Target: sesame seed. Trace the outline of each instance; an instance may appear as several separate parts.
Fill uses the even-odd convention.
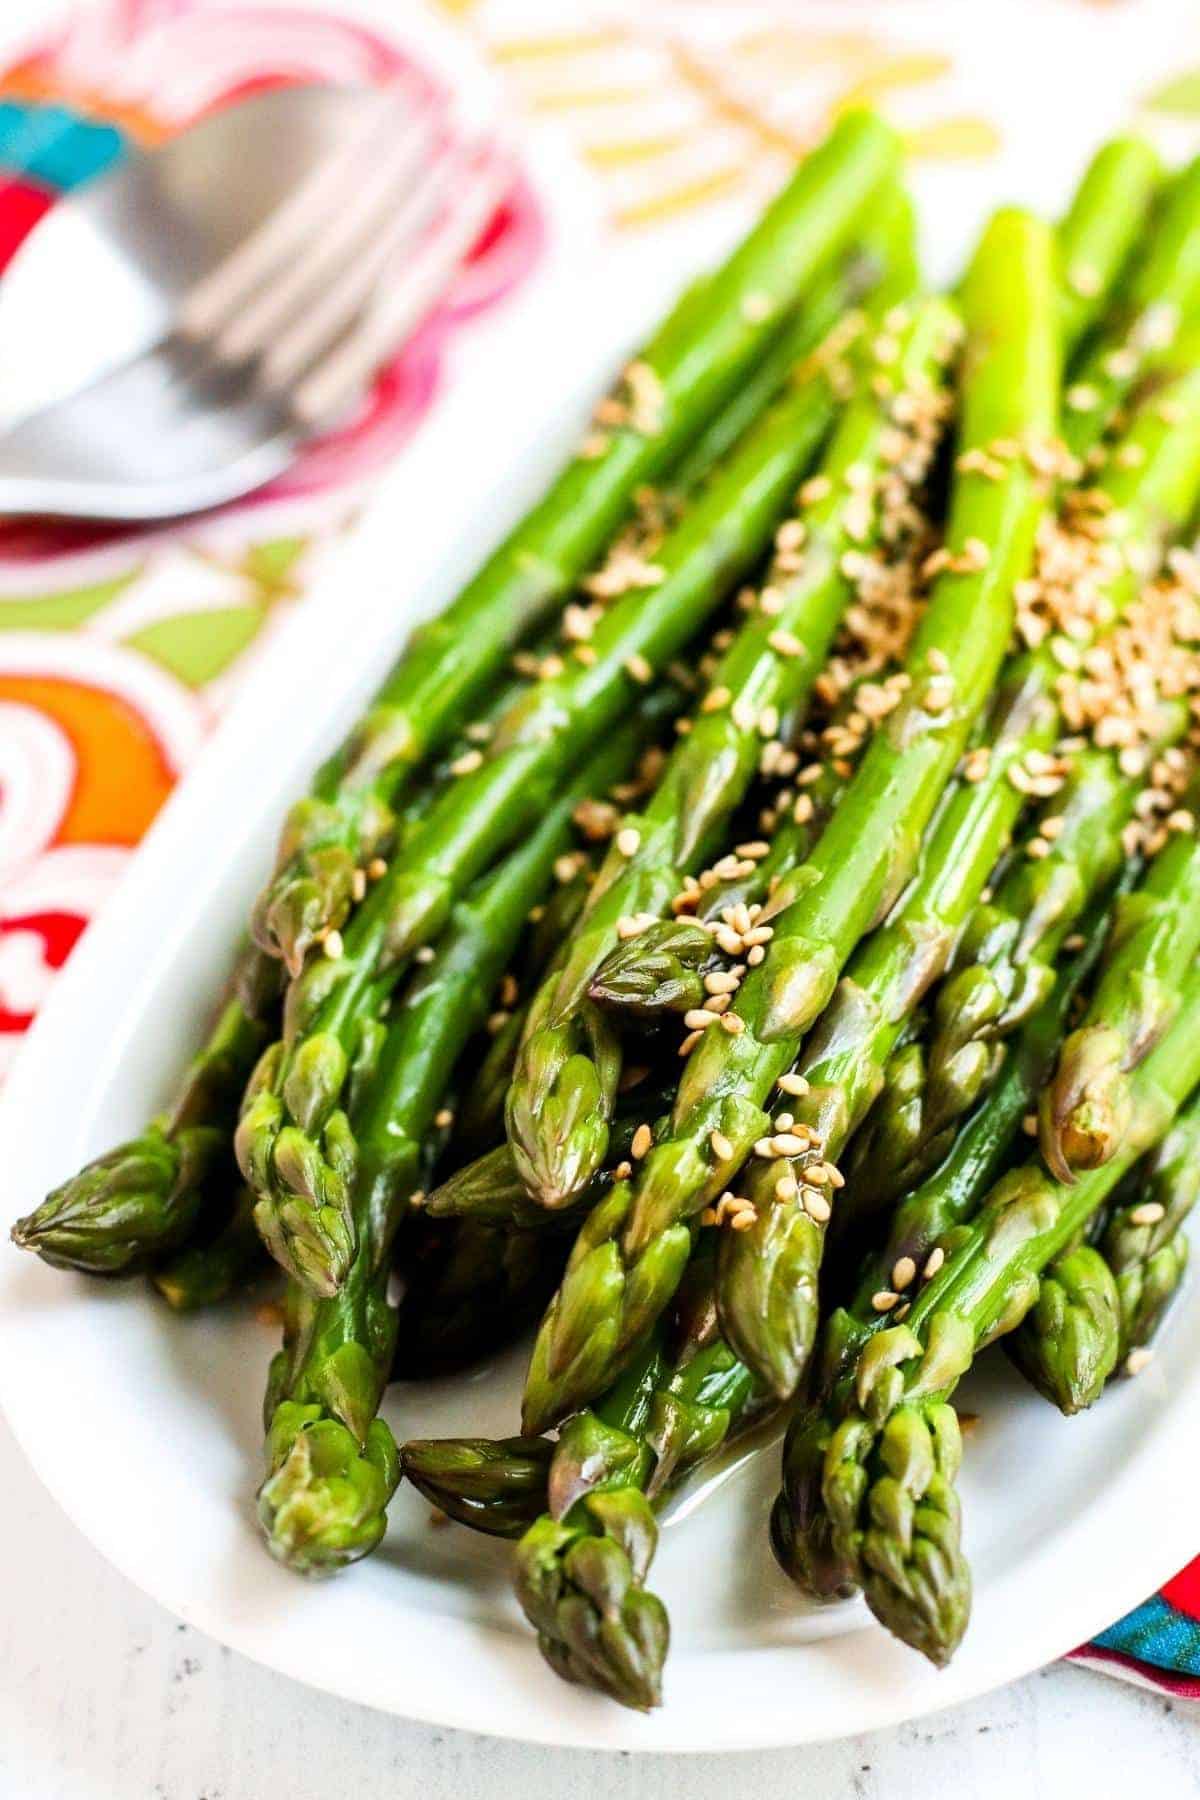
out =
[[[733,1155],[733,1147],[728,1138],[718,1130],[714,1129],[710,1134],[710,1145],[715,1156],[722,1161],[729,1161]]]
[[[903,1256],[898,1258],[892,1269],[892,1285],[894,1289],[902,1291],[910,1285],[916,1276],[916,1262],[911,1256]]]
[[[420,1189],[416,1189],[410,1197],[409,1206],[418,1210],[425,1205],[427,1198],[426,1190]]]
[[[731,692],[727,686],[719,685],[710,689],[701,702],[700,710],[704,713],[710,713],[718,711],[728,705],[732,697]]]
[[[757,1220],[757,1212],[750,1207],[735,1212],[730,1220],[731,1228],[736,1231],[743,1231],[751,1228]]]
[[[353,872],[351,889],[352,899],[356,902],[361,901],[365,894],[367,882],[366,871],[357,867]]]
[[[809,1091],[809,1082],[800,1074],[792,1072],[781,1075],[778,1079],[776,1085],[784,1092],[790,1095],[798,1097],[806,1095]]]
[[[803,1190],[803,1206],[807,1214],[817,1223],[827,1223],[832,1214],[832,1208],[827,1198],[815,1189],[807,1188]]]
[[[635,1132],[630,1146],[631,1154],[635,1160],[639,1160],[645,1156],[653,1144],[653,1136],[650,1126],[645,1123],[641,1123]]]
[[[938,1273],[945,1261],[945,1252],[942,1247],[938,1246],[930,1251],[922,1270],[922,1278],[929,1281]]]
[[[427,965],[433,962],[435,957],[435,952],[432,946],[422,945],[414,952],[414,961],[421,965]]]
[[[375,857],[368,863],[366,872],[368,880],[374,882],[383,878],[387,871],[386,861],[381,857]]]
[[[879,1313],[886,1313],[890,1311],[898,1304],[900,1297],[896,1292],[889,1290],[879,1290],[872,1297],[871,1304],[873,1309]]]
[[[694,1008],[687,1011],[684,1016],[685,1027],[692,1031],[702,1031],[717,1020],[721,1015],[713,1009],[707,1008]]]
[[[1159,1202],[1147,1202],[1130,1209],[1129,1218],[1131,1223],[1138,1226],[1151,1226],[1160,1222],[1165,1216],[1165,1207]]]
[[[1143,1347],[1136,1347],[1127,1354],[1124,1366],[1127,1375],[1133,1379],[1137,1376],[1155,1359],[1153,1350]]]
[[[623,1181],[630,1179],[633,1173],[632,1164],[627,1160],[622,1160],[616,1166],[613,1171],[614,1180]]]
[[[624,664],[625,669],[632,679],[642,685],[646,685],[654,680],[654,669],[643,655],[638,653],[629,657]]]
[[[751,703],[745,698],[738,698],[731,707],[731,719],[738,731],[746,733],[755,730],[758,718],[757,711]]]
[[[777,1199],[783,1203],[794,1201],[799,1193],[799,1185],[795,1177],[789,1172],[784,1172],[776,1181],[774,1191]]]
[[[331,960],[338,960],[344,955],[344,941],[341,933],[336,929],[331,929],[326,934],[323,940],[323,949],[325,956]]]
[[[450,766],[450,773],[455,776],[462,776],[472,773],[482,766],[484,759],[483,752],[475,748],[465,752],[451,762]]]
[[[773,1154],[777,1156],[796,1156],[802,1154],[808,1147],[808,1139],[793,1132],[779,1132],[770,1139]],[[814,1171],[807,1171],[807,1177],[813,1179],[817,1178]]]
[[[817,475],[806,481],[799,490],[798,499],[803,506],[814,504],[828,497],[832,490],[832,481],[826,475]]]
[[[436,1114],[434,1120],[435,1126],[440,1129],[446,1129],[453,1125],[455,1116],[453,1110],[448,1107],[442,1107]]]
[[[767,640],[769,647],[781,655],[789,658],[802,657],[805,653],[805,648],[800,639],[793,634],[781,628],[777,628],[770,633]]]
[[[1066,405],[1070,410],[1081,413],[1093,412],[1100,403],[1100,393],[1093,385],[1085,383],[1075,383],[1067,389],[1065,397]]]

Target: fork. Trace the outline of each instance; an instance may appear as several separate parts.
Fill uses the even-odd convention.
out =
[[[339,145],[220,264],[186,291],[167,335],[152,348],[0,435],[0,513],[143,520],[193,512],[248,492],[280,474],[304,443],[340,424],[362,398],[374,374],[434,309],[511,182],[512,164],[506,149],[491,136],[460,137],[428,98],[400,84],[372,99]]]

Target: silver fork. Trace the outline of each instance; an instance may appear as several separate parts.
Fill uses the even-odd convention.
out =
[[[430,103],[403,86],[366,104],[332,155],[319,164],[215,267],[186,291],[168,334],[149,350],[0,434],[0,513],[143,520],[193,512],[248,492],[280,473],[306,441],[340,423],[362,397],[374,372],[430,313],[486,224],[512,175],[508,155],[490,139],[458,139]]]

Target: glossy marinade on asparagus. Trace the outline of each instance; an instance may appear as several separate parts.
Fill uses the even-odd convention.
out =
[[[773,1135],[766,1107],[776,1080],[788,1071],[806,1031],[823,1009],[855,944],[898,896],[912,872],[925,828],[1000,666],[1013,624],[1015,584],[1028,572],[1046,484],[1021,451],[995,482],[961,459],[1000,438],[1047,445],[1054,435],[1059,373],[1053,235],[1027,214],[998,214],[981,241],[961,292],[967,330],[957,473],[948,532],[947,557],[907,659],[908,690],[869,745],[841,803],[806,863],[807,885],[762,931],[770,953],[747,973],[728,1012],[711,1020],[684,1066],[668,1133],[643,1157],[636,1180],[624,1182],[587,1218],[537,1338],[525,1393],[525,1428],[542,1430],[603,1389],[649,1330],[677,1284],[690,1252],[696,1216],[723,1192],[756,1143]]]

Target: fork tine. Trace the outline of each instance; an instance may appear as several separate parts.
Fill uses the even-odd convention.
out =
[[[291,414],[299,427],[309,433],[327,428],[360,396],[375,371],[412,333],[442,298],[449,280],[479,238],[512,179],[514,165],[508,152],[499,146],[477,143],[463,150],[464,180],[412,259],[405,246],[393,249],[375,289],[375,303],[364,309],[357,322],[299,382],[291,397]]]
[[[340,274],[280,333],[260,357],[255,373],[255,380],[268,388],[283,389],[293,384],[334,345],[370,301],[386,268],[402,262],[404,250],[418,245],[464,167],[464,151],[446,143],[434,162],[425,166],[421,183],[404,197],[394,214],[382,227],[359,234],[366,239],[360,252],[351,258]]]
[[[391,215],[398,195],[410,187],[427,160],[435,128],[431,113],[411,117],[365,174],[353,167],[346,171],[347,190],[334,193],[322,217],[310,220],[310,244],[296,255],[293,265],[257,293],[205,347],[212,358],[225,363],[245,362],[265,352],[294,317],[301,316],[338,280],[341,269],[361,254],[362,244],[371,242]]]
[[[319,227],[378,138],[387,142],[400,122],[426,110],[429,102],[410,79],[406,78],[374,94],[343,139],[216,269],[200,280],[184,299],[176,321],[176,335],[191,341],[214,336],[227,326],[280,265],[310,244],[314,228]]]

